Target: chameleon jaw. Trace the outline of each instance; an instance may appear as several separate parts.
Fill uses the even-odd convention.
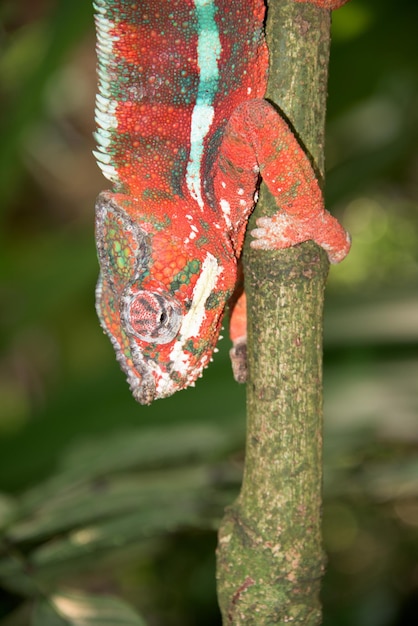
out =
[[[156,397],[156,386],[154,380],[152,376],[144,376],[140,382],[139,382],[137,377],[133,376],[128,376],[128,382],[131,392],[133,396],[136,401],[143,405],[147,405],[151,404]]]
[[[177,337],[170,345],[167,352],[160,362],[144,357],[143,351],[131,335],[129,344],[134,367],[139,376],[128,370],[122,355],[121,362],[122,367],[128,374],[128,381],[135,399],[142,404],[150,404],[153,400],[167,397],[179,390],[192,385],[201,374],[203,369],[208,365],[219,333],[220,319],[211,321],[211,334],[207,336],[204,349],[197,358],[189,348],[201,334],[203,325],[207,320],[206,302],[215,289],[219,278],[223,271],[217,260],[211,253],[207,253],[202,265],[201,273],[194,288],[192,302],[189,310],[182,320]]]
[[[152,361],[146,361],[138,349],[133,352],[135,372],[131,371],[126,365],[126,361],[121,358],[120,364],[127,374],[127,380],[134,399],[141,404],[150,405],[154,400],[161,399],[171,396],[176,392],[189,386],[194,386],[196,379],[200,376],[203,369],[209,363],[210,355],[206,355],[196,363],[191,363],[190,354],[180,346],[179,340],[172,352],[176,352],[176,361],[169,361],[166,369]]]

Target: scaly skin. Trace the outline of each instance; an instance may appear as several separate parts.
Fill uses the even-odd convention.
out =
[[[97,310],[102,325],[111,340],[135,398],[144,405],[193,384],[210,361],[218,338],[223,314],[228,303],[232,304],[231,335],[236,346],[242,346],[245,338],[245,305],[240,289],[239,261],[247,222],[256,201],[258,180],[261,175],[275,197],[280,210],[273,217],[258,219],[251,246],[264,249],[285,248],[312,238],[327,251],[331,262],[339,262],[349,251],[349,237],[336,220],[324,209],[322,196],[311,165],[283,118],[263,98],[266,89],[268,57],[263,28],[265,6],[262,0],[99,0],[95,0],[99,83],[96,112],[98,152],[94,153],[105,176],[114,184],[113,191],[100,194],[96,206],[96,239],[101,271],[97,288]],[[345,3],[315,0],[315,4],[330,9]],[[245,378],[242,372],[235,372],[237,379]]]

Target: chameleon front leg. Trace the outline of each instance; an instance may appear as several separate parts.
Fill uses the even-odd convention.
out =
[[[233,373],[235,380],[240,383],[246,382],[247,376],[247,317],[246,296],[244,290],[231,307],[230,326],[230,335],[233,345],[230,351],[230,356]]]
[[[232,115],[224,133],[214,174],[214,190],[217,201],[223,211],[237,258],[240,254],[247,221],[254,204],[254,190],[259,175],[263,180],[276,200],[278,210],[273,216],[259,218],[255,229],[250,234],[254,239],[251,243],[251,247],[263,249],[283,249],[312,239],[326,251],[331,263],[339,263],[348,254],[350,247],[349,235],[335,218],[325,209],[321,189],[309,159],[282,116],[266,100],[256,99],[243,103]]]
[[[326,250],[331,263],[339,263],[347,254],[350,247],[350,238],[338,221],[325,210],[322,193],[310,161],[284,119],[267,101],[257,99],[244,103],[233,113],[224,134],[214,175],[214,187],[215,195],[225,215],[226,225],[230,227],[232,240],[237,256],[240,255],[247,220],[254,201],[254,189],[258,176],[262,178],[275,198],[279,210],[272,216],[259,218],[255,229],[249,233],[254,238],[250,246],[261,249],[283,249],[311,239]],[[239,381],[244,378],[242,361],[245,356],[243,348],[245,344],[245,301],[243,296],[235,304],[232,311],[230,330],[233,346],[231,357],[235,376]]]
[[[313,169],[308,158],[285,121],[266,101],[254,101],[241,113],[246,117],[262,178],[275,198],[279,211],[271,217],[262,217],[257,220],[257,227],[250,234],[256,239],[250,243],[253,248],[266,249],[279,249],[289,247],[312,239],[326,251],[331,263],[337,263],[343,260],[350,250],[350,237],[339,223],[324,207],[323,196]]]

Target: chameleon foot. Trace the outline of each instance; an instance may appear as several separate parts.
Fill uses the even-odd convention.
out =
[[[335,264],[343,260],[350,250],[351,240],[349,235],[332,215],[325,211],[310,220],[297,218],[284,212],[275,215],[271,217],[262,217],[256,220],[257,228],[252,230],[251,234],[254,238],[250,245],[254,248],[267,250],[287,248],[312,239],[325,250],[328,256],[330,263]]]
[[[230,356],[234,378],[239,383],[245,383],[247,379],[247,348],[246,337],[240,337],[239,339],[233,342],[233,347],[230,351]]]

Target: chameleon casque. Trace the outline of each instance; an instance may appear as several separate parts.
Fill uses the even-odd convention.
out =
[[[264,98],[269,60],[263,30],[266,8],[264,0],[95,0],[99,84],[96,111],[98,149],[94,154],[103,173],[114,185],[113,190],[99,194],[96,206],[96,239],[101,272],[97,288],[97,310],[102,326],[110,337],[135,399],[145,405],[193,384],[210,361],[219,336],[224,309],[231,305],[231,337],[236,348],[245,341],[245,295],[240,290],[239,263],[247,222],[256,202],[259,179],[263,179],[276,199],[278,210],[274,217],[258,219],[251,246],[263,249],[285,248],[311,239],[325,249],[332,264],[344,259],[350,247],[348,234],[324,208],[322,196],[312,166],[284,119]],[[342,5],[346,0],[312,0],[313,4],[330,9]]]

